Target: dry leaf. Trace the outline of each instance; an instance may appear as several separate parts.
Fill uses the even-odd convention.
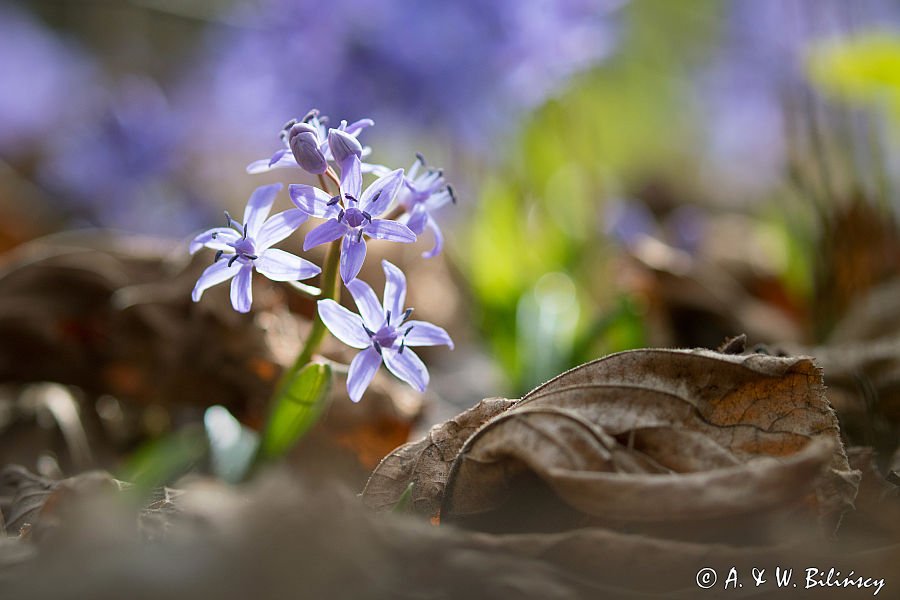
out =
[[[760,355],[726,355],[704,350],[639,350],[610,356],[567,372],[530,393],[512,408],[490,421],[465,443],[449,477],[441,511],[442,521],[483,523],[505,518],[517,505],[525,489],[532,493],[544,485],[553,493],[547,498],[562,501],[557,511],[576,511],[561,521],[569,526],[653,523],[664,527],[675,523],[710,524],[709,531],[718,534],[736,533],[724,524],[732,523],[743,533],[754,517],[770,519],[776,514],[793,518],[812,503],[831,528],[854,499],[860,474],[850,469],[840,440],[837,420],[824,395],[820,372],[808,358],[783,358]]]
[[[456,457],[464,442],[480,427],[490,419],[508,409],[515,401],[499,398],[490,398],[483,401],[449,421],[431,428],[427,436],[416,442],[403,445],[384,458],[372,474],[362,494],[363,503],[373,510],[389,510],[396,504],[412,483],[409,507],[412,512],[431,518],[437,516],[451,464]]]

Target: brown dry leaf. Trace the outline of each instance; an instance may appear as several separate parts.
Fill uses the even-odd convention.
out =
[[[810,358],[755,355],[731,356],[705,350],[639,350],[613,355],[574,369],[541,386],[474,433],[461,450],[448,479],[441,509],[441,520],[495,530],[553,530],[594,525],[625,527],[665,535],[678,525],[693,538],[727,539],[749,535],[765,538],[766,530],[818,513],[830,532],[855,496],[860,474],[850,469],[839,436],[838,422],[824,395],[821,374]]]
[[[499,398],[488,398],[447,422],[433,427],[425,437],[418,441],[403,445],[384,458],[372,474],[362,494],[364,505],[375,510],[388,510],[395,506],[412,483],[409,507],[412,512],[431,518],[437,516],[451,464],[467,439],[487,421],[511,407],[516,401]]]

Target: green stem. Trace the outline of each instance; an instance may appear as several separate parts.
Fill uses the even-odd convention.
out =
[[[309,363],[323,341],[327,328],[316,310],[310,332],[299,354],[292,365],[281,376],[269,403],[269,413],[263,434],[264,438],[270,426],[273,412],[294,379],[301,370]],[[320,279],[320,299],[340,300],[340,283],[338,278],[341,247],[341,238],[330,243],[326,256]],[[252,464],[258,466],[262,459],[259,448]],[[324,179],[320,174],[319,179],[323,190],[329,191]]]

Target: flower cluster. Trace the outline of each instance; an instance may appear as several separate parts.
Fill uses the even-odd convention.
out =
[[[254,270],[274,281],[300,281],[322,273],[324,278],[331,275],[303,258],[272,246],[287,238],[311,217],[324,220],[307,234],[302,246],[304,251],[326,243],[340,244],[339,272],[360,313],[354,314],[329,297],[318,301],[318,315],[322,323],[342,342],[361,350],[349,367],[347,387],[351,400],[358,401],[383,361],[389,371],[419,391],[424,391],[429,379],[425,365],[409,346],[454,345],[446,331],[430,323],[409,319],[413,308],[405,308],[406,278],[399,268],[383,260],[386,281],[383,303],[379,303],[370,286],[357,278],[367,255],[366,237],[411,244],[428,228],[434,235],[436,244],[422,256],[433,257],[442,250],[443,237],[435,219],[435,211],[449,203],[455,203],[455,195],[440,170],[428,169],[421,154],[408,172],[362,161],[372,152],[357,140],[362,130],[375,124],[370,118],[349,124],[344,120],[336,127],[328,128],[328,119],[313,109],[302,119],[289,121],[280,133],[284,146],[267,159],[255,161],[246,168],[252,174],[291,166],[319,176],[320,187],[304,184],[290,184],[288,193],[295,207],[268,217],[282,184],[257,187],[248,202],[241,223],[225,212],[226,226],[210,229],[196,236],[190,244],[191,255],[204,247],[216,250],[214,261],[198,279],[191,297],[198,302],[206,289],[231,279],[231,302],[236,311],[249,312],[252,302],[252,274]],[[363,186],[364,173],[376,177],[368,186]],[[322,290],[332,288],[329,282],[322,281]],[[328,179],[336,189],[328,190]]]

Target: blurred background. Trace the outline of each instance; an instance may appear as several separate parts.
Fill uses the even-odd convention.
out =
[[[205,407],[222,403],[246,425],[259,427],[274,377],[297,349],[313,304],[267,283],[251,316],[234,315],[221,293],[192,306],[188,292],[208,256],[191,263],[186,252],[189,235],[219,223],[223,208],[238,209],[262,182],[303,182],[299,170],[248,176],[245,166],[278,150],[282,123],[315,107],[335,120],[371,117],[377,124],[362,135],[376,163],[408,167],[418,152],[445,171],[460,200],[439,215],[447,240],[443,255],[424,260],[431,238],[408,247],[374,244],[362,276],[378,290],[383,282],[376,256],[394,260],[406,270],[417,315],[446,327],[458,348],[425,353],[433,384],[423,398],[383,376],[358,407],[336,395],[322,436],[365,469],[406,438],[488,396],[516,397],[569,367],[612,352],[647,346],[712,347],[741,332],[767,352],[808,351],[834,361],[833,402],[851,416],[850,433],[891,452],[896,445],[900,405],[890,393],[899,389],[897,288],[900,83],[900,4],[886,0],[453,0],[331,0],[2,0],[0,11],[0,377],[2,392],[0,455],[52,474],[90,465],[114,466],[153,440],[201,422]],[[860,347],[885,349],[861,356]]]

